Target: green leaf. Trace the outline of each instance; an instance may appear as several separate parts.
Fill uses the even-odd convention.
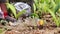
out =
[[[35,3],[38,3],[38,0],[34,0]]]
[[[34,19],[34,17],[40,18],[39,17],[36,13],[32,13],[31,15]]]
[[[56,25],[59,26],[59,21],[56,17],[54,13],[54,12],[49,9],[48,10],[52,16],[54,20]]]
[[[8,9],[10,9],[14,15],[17,20],[21,15],[25,13],[25,10],[20,11],[17,15],[16,12],[16,10],[13,4],[7,3],[6,4]]]
[[[50,0],[45,0],[47,4],[48,2],[49,4]]]
[[[54,12],[55,10],[55,13],[58,12],[58,11],[60,7],[60,2],[58,5],[57,3],[57,7],[56,5]]]
[[[13,4],[7,3],[6,4],[8,9],[9,7],[16,18],[16,10]]]
[[[56,5],[57,4],[60,3],[60,0],[55,0]]]
[[[34,12],[35,14],[36,9],[36,5],[34,4],[33,3]]]
[[[40,0],[41,3],[45,3],[43,2],[47,0]]]
[[[21,11],[16,15],[16,19],[17,19],[23,14],[27,11],[23,10]]]

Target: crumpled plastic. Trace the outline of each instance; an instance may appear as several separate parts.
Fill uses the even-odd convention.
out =
[[[23,13],[27,16],[31,14],[31,7],[26,3],[20,2],[18,2],[14,4],[15,7],[17,11],[27,10],[26,11],[26,13]]]

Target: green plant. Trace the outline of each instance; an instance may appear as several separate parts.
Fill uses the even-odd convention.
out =
[[[7,8],[8,9],[9,9],[9,7],[16,18],[16,10],[13,4],[7,3],[6,2]]]
[[[55,14],[59,16],[58,19],[59,20],[57,25],[60,26],[60,17],[59,19],[60,15],[60,4],[59,2],[55,8]]]
[[[39,18],[38,14],[36,12],[36,8],[37,8],[35,4],[36,3],[33,3],[33,7],[34,13],[31,14],[31,17],[34,18],[36,17]]]
[[[55,22],[55,23],[57,26],[60,26],[60,21],[57,19],[56,14],[55,14],[59,8],[60,5],[59,4],[60,0],[34,0],[34,4],[35,6],[34,6],[35,8],[34,8],[34,11],[37,11],[40,12],[40,15],[41,13],[46,12],[46,13],[49,12],[52,16]],[[58,4],[58,7],[57,4]],[[56,6],[57,6],[57,7]],[[56,8],[55,8],[56,7]]]
[[[7,3],[6,2],[7,9],[10,9],[12,13],[13,13],[15,18],[18,19],[18,17],[20,17],[24,12],[25,14],[25,10],[20,11],[17,15],[16,10],[13,4]]]
[[[10,9],[16,19],[18,19],[21,15],[25,13],[25,10],[20,11],[17,15],[16,10],[16,9],[14,5],[9,3],[9,0],[6,0],[6,3],[7,9]],[[8,10],[8,12],[9,12],[9,11]]]

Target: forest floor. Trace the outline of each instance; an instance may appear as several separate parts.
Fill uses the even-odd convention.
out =
[[[17,25],[15,25],[13,26],[13,25],[11,25],[11,23],[4,26],[3,25],[0,25],[0,34],[60,34],[60,27],[57,27],[54,22],[53,22],[52,17],[50,14],[44,14],[43,16],[41,16],[43,20],[45,20],[47,22],[44,25],[41,26],[32,26],[33,24],[32,24],[32,21],[34,21],[35,19],[30,19],[29,17],[28,19],[25,19],[26,21],[24,24],[23,21],[21,19],[19,23],[16,23]],[[1,31],[3,31],[2,33]],[[31,20],[29,21],[29,20]],[[29,23],[28,23],[29,22]]]

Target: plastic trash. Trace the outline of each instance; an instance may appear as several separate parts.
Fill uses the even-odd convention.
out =
[[[23,13],[27,16],[31,14],[31,7],[26,3],[20,2],[18,2],[14,4],[15,7],[17,11],[27,10],[26,11],[26,13]]]

